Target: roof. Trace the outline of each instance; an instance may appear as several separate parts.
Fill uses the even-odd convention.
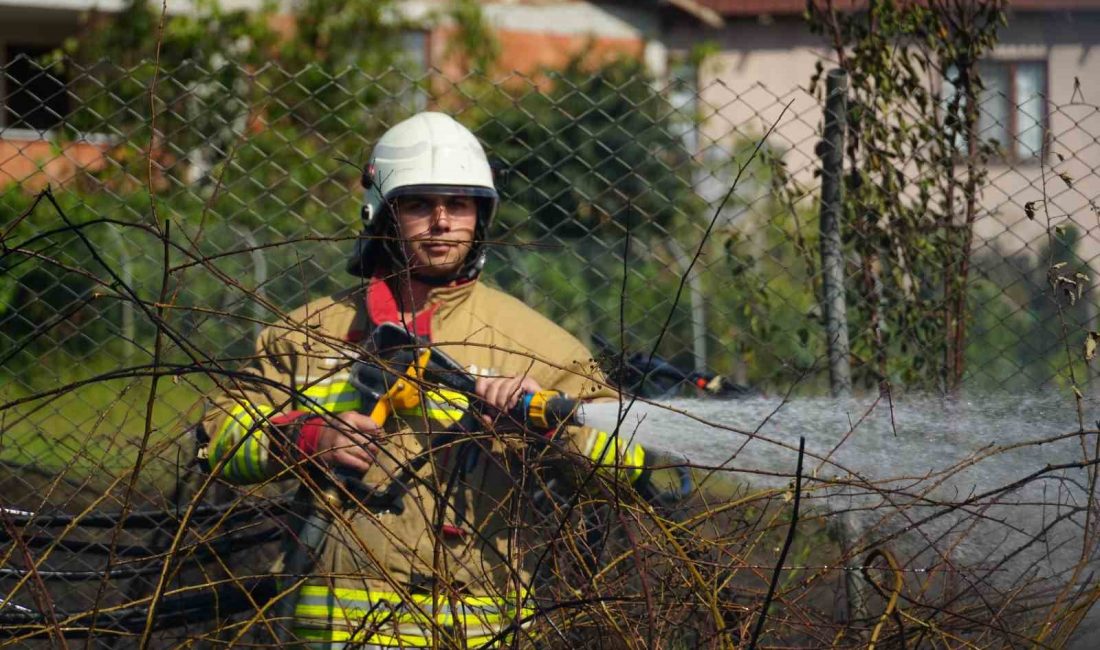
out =
[[[741,16],[754,16],[764,14],[791,14],[800,15],[806,10],[806,0],[695,0],[699,4],[705,6],[724,16],[732,17]],[[1100,10],[1100,0],[1009,0],[1009,9],[1019,11],[1096,10]],[[866,6],[868,0],[834,0],[835,7],[842,10]],[[815,0],[823,5],[825,0]]]
[[[722,27],[724,23],[719,13],[707,6],[706,3],[699,0],[663,0],[663,2],[669,5],[687,13],[708,26],[717,28]]]

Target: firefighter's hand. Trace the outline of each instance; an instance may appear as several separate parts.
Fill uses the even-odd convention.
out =
[[[346,412],[336,416],[336,421],[323,426],[317,440],[316,457],[320,462],[332,466],[341,466],[360,472],[366,472],[374,462],[378,449],[376,442],[377,436],[381,431],[381,427],[370,416],[357,412]]]
[[[484,403],[500,412],[506,412],[517,404],[521,396],[528,392],[533,393],[541,390],[541,386],[531,377],[478,377],[476,381],[475,393]],[[492,418],[488,415],[482,415],[482,419],[487,425],[492,425]]]

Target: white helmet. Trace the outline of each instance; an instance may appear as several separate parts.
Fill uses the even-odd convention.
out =
[[[422,112],[391,127],[377,142],[362,177],[362,184],[366,192],[362,215],[365,237],[358,240],[346,270],[355,275],[369,277],[381,259],[395,265],[403,263],[392,210],[394,200],[401,196],[416,194],[459,195],[475,197],[479,210],[472,248],[456,277],[444,280],[476,277],[484,265],[485,255],[483,242],[500,200],[493,182],[493,175],[483,148],[471,132],[448,115],[436,112]]]

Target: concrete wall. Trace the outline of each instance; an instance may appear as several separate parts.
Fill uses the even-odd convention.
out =
[[[808,187],[817,187],[813,172],[817,165],[814,147],[819,138],[819,124],[822,112],[818,101],[805,90],[817,64],[825,52],[800,19],[728,19],[725,29],[702,31],[692,25],[676,24],[666,34],[666,44],[671,51],[687,52],[704,42],[716,45],[719,53],[707,57],[699,66],[697,78],[700,100],[696,110],[704,120],[699,135],[699,148],[705,159],[717,165],[727,156],[731,147],[751,146],[775,124],[769,145],[786,151],[787,170]],[[768,212],[760,207],[770,196],[767,179],[755,177],[751,169],[740,181],[732,201],[737,207],[727,208],[719,226],[732,226],[765,247],[763,222]],[[730,188],[733,174],[719,172],[703,177],[697,188],[714,210]],[[815,199],[808,194],[802,201],[807,204]]]

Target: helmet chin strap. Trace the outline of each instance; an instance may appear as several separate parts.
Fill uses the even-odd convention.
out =
[[[479,204],[479,213],[472,246],[458,269],[453,273],[443,276],[435,276],[419,273],[409,268],[392,213],[389,209],[373,218],[373,224],[368,224],[363,231],[363,236],[369,240],[365,243],[357,241],[356,252],[347,268],[350,273],[363,277],[368,277],[381,267],[396,273],[407,273],[418,282],[434,287],[446,286],[457,281],[468,281],[478,278],[486,262],[485,235],[490,215],[483,214],[484,206]]]
[[[416,281],[429,286],[436,287],[446,286],[460,279],[462,274],[460,270],[452,274],[445,276],[433,276],[415,272],[410,272],[410,276]]]

